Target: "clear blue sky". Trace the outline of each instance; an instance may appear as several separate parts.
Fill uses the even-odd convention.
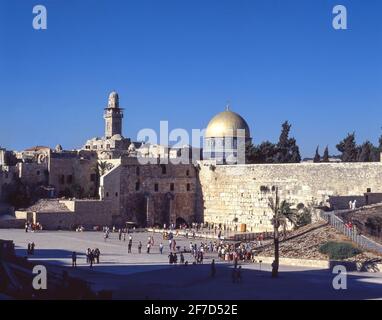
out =
[[[265,140],[277,141],[282,121],[288,120],[293,124],[292,132],[301,148],[303,156],[312,156],[317,145],[329,145],[331,153],[336,153],[335,144],[349,132],[356,131],[359,142],[368,139],[376,143],[382,129],[382,1],[378,0],[107,0],[0,0],[0,146],[19,150],[34,145],[54,146],[59,143],[68,149],[81,146],[88,138],[104,135],[102,113],[111,89],[119,92],[121,105],[125,108],[124,135],[134,139],[141,128],[159,128],[159,120],[168,120],[171,128],[204,128],[213,115],[223,110],[227,100],[231,101],[232,109],[242,115],[249,123],[255,144]],[[332,28],[332,8],[337,4],[345,4],[348,10],[348,31],[337,31]],[[48,30],[36,32],[32,27],[32,7],[37,4],[44,4],[48,11]]]

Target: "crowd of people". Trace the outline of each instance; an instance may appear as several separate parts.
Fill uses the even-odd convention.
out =
[[[33,223],[27,221],[25,224],[25,228],[24,229],[26,233],[29,232],[41,231],[43,229],[41,224],[39,222]]]
[[[112,239],[127,242],[127,255],[137,251],[139,255],[144,251],[148,254],[156,253],[163,254],[166,250],[168,253],[168,261],[170,265],[174,265],[203,264],[207,255],[207,261],[213,256],[220,260],[233,263],[234,267],[232,273],[232,282],[241,282],[241,266],[238,265],[239,262],[253,262],[256,248],[264,244],[264,234],[259,234],[254,241],[241,243],[225,241],[220,239],[220,235],[227,230],[227,226],[223,224],[193,223],[191,225],[181,224],[179,229],[175,229],[176,225],[172,224],[168,227],[164,225],[163,239],[155,246],[154,234],[147,236],[147,243],[143,240],[137,241],[133,244],[133,237],[136,237],[133,229],[111,227],[105,226],[101,228],[104,236],[104,241],[110,238],[113,232],[117,236],[112,236]],[[88,248],[86,252],[86,263],[92,268],[94,264],[99,264],[101,251],[97,248],[93,249]],[[202,230],[207,230],[216,233],[218,236],[216,240],[208,240],[196,241],[195,233]],[[181,234],[191,240],[188,245],[179,246],[180,238],[179,230],[186,229],[186,234]],[[26,232],[42,228],[40,224],[33,225],[28,223],[26,225]],[[215,259],[212,259],[211,268],[211,276],[214,277],[216,273]],[[72,251],[72,266],[77,267],[77,253]],[[34,254],[35,243],[30,243],[28,246],[28,254]],[[78,232],[84,232],[84,227],[79,225],[76,230]],[[192,239],[190,239],[188,232],[192,232]],[[168,241],[168,247],[162,244]]]
[[[90,268],[92,268],[94,263],[100,264],[100,250],[97,248],[93,249],[88,248],[86,254],[86,258],[87,262],[90,266]],[[74,251],[74,257],[72,254],[72,258],[73,266],[76,265],[76,255]],[[75,256],[75,260],[73,259]]]

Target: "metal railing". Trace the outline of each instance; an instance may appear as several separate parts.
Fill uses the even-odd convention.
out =
[[[321,212],[320,214],[321,218],[327,221],[331,225],[338,231],[345,235],[359,246],[365,249],[375,251],[382,254],[382,245],[358,233],[355,226],[351,227],[347,226],[339,217],[334,214],[336,213]]]

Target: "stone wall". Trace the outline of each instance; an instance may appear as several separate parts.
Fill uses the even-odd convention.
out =
[[[48,175],[49,177],[48,169],[48,165],[46,162],[42,163],[34,162],[29,163],[27,162],[22,162],[17,164],[18,169],[18,173],[22,183],[23,183],[29,186],[44,185],[48,184]]]
[[[231,224],[235,221],[247,224],[247,231],[272,231],[271,219],[272,213],[268,207],[268,200],[275,188],[279,189],[280,198],[288,201],[296,205],[301,203],[306,206],[310,204],[321,205],[327,205],[330,196],[362,196],[367,192],[382,192],[382,163],[321,163],[277,164],[241,165],[215,165],[207,160],[199,163],[199,178],[201,187],[200,191],[203,199],[202,213],[205,221]]]
[[[34,223],[40,222],[44,229],[50,230],[65,229],[72,229],[77,226],[81,225],[88,229],[90,229],[96,226],[102,226],[106,225],[111,226],[112,222],[112,217],[111,202],[107,200],[102,201],[100,200],[63,200],[58,203],[65,205],[67,207],[67,211],[44,211],[44,208],[40,211],[16,211],[15,214],[17,220],[27,220]]]
[[[96,174],[95,176],[97,165],[97,158],[96,153],[86,152],[87,151],[75,152],[68,152],[67,151],[60,153],[52,153],[49,160],[49,185],[54,186],[56,191],[56,196],[63,196],[67,190],[71,190],[76,186],[83,188],[84,197],[94,197],[98,192],[98,184]]]
[[[189,223],[195,221],[196,217],[197,195],[197,173],[193,165],[177,164],[149,164],[143,165],[138,163],[137,159],[129,158],[122,160],[120,178],[120,188],[121,192],[120,203],[120,211],[125,220],[135,222],[141,225],[160,225],[179,222],[183,220]]]
[[[15,183],[15,179],[18,175],[18,171],[16,167],[12,166],[0,166],[0,201],[4,201],[5,200],[4,198],[5,196],[3,192],[3,188],[7,185]]]

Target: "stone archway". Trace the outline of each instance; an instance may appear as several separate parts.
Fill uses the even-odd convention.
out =
[[[175,222],[176,226],[176,228],[180,228],[178,227],[182,225],[187,225],[188,227],[188,225],[187,221],[183,218],[181,217],[177,217]]]

